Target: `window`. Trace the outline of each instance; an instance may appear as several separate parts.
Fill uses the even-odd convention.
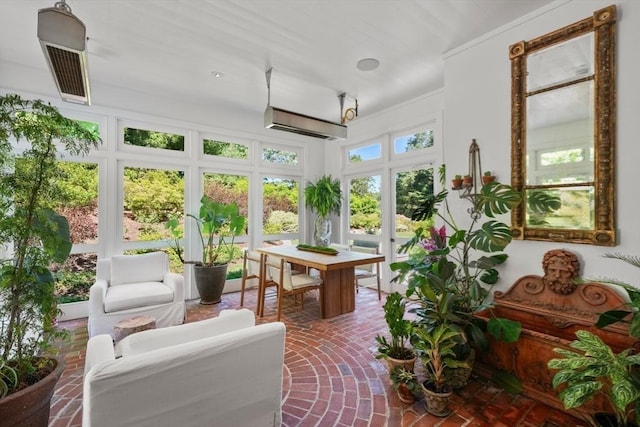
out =
[[[393,141],[394,153],[397,154],[433,147],[434,143],[434,134],[433,130],[426,130],[418,133],[396,137],[395,137]]]
[[[348,189],[349,193],[348,197],[349,203],[349,225],[350,233],[361,234],[380,234],[381,230],[382,209],[381,208],[381,175],[355,177],[350,179]]]
[[[263,235],[277,235],[293,233],[298,233],[299,229],[298,216],[299,190],[299,183],[296,179],[272,177],[263,177]]]
[[[164,239],[166,235],[164,224],[170,216],[177,214],[181,215],[184,210],[184,175],[183,171],[132,167],[124,167],[124,211],[122,236],[125,241],[153,241]]]
[[[124,143],[128,145],[164,149],[176,151],[184,151],[185,136],[181,135],[149,130],[139,129],[128,127],[124,127]]]
[[[262,157],[264,162],[268,163],[284,165],[288,165],[295,166],[299,164],[298,154],[297,152],[281,150],[281,149],[268,148],[264,148]]]
[[[348,159],[349,163],[358,163],[377,159],[381,159],[381,145],[382,144],[378,143],[373,144],[349,150],[348,153]]]
[[[228,204],[233,203],[237,203],[241,215],[248,217],[249,207],[249,201],[248,197],[249,191],[249,181],[247,176],[243,175],[237,175],[210,173],[203,173],[203,194],[218,202]]]
[[[207,155],[246,160],[249,156],[249,147],[243,144],[206,139],[203,139],[203,153]]]
[[[59,186],[60,195],[53,209],[66,217],[69,225],[73,247],[71,255],[63,264],[50,266],[56,281],[56,293],[60,303],[78,302],[88,300],[90,286],[94,283],[97,258],[99,214],[98,206],[99,176],[97,163],[83,162],[59,161],[60,173],[57,179]]]

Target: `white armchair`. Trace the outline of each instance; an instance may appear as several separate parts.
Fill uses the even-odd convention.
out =
[[[108,427],[131,426],[141,427],[262,426],[280,426],[285,337],[284,323],[274,322],[255,326],[255,315],[250,309],[223,310],[219,317],[167,328],[143,331],[124,338],[119,344],[122,354],[122,358],[116,358],[110,336],[99,335],[90,339],[87,346],[83,392],[83,427]]]
[[[88,330],[90,337],[101,334],[113,335],[114,325],[121,320],[142,315],[154,317],[158,328],[183,324],[185,316],[184,287],[184,276],[169,271],[169,262],[167,254],[163,252],[154,252],[146,254],[113,256],[109,259],[98,259],[95,284],[90,288]]]

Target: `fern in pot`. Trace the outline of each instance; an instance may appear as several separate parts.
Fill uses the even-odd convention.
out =
[[[316,245],[326,247],[331,243],[331,223],[327,216],[333,213],[339,215],[342,203],[342,193],[339,179],[334,178],[330,175],[324,175],[318,179],[315,183],[308,183],[304,190],[305,200],[305,205],[311,208],[316,215],[316,219],[314,225],[314,241]]]

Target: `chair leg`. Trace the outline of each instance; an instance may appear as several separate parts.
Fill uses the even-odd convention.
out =
[[[279,290],[277,298],[277,321],[280,321],[281,317],[282,299],[282,292]]]
[[[243,307],[244,305],[244,296],[246,283],[246,279],[245,275],[243,275],[241,283],[241,289],[240,306]]]
[[[381,300],[381,283],[380,276],[378,273],[377,278],[377,285],[378,299]]]

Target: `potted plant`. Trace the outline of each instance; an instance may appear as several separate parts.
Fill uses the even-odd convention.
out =
[[[457,343],[456,339],[460,332],[447,323],[442,323],[430,331],[425,328],[414,328],[411,341],[415,351],[422,361],[427,379],[422,384],[423,391],[425,398],[425,408],[431,414],[442,417],[447,416],[450,412],[449,399],[452,394],[452,390],[445,377],[445,368],[454,368],[466,366],[466,362],[457,360],[453,349]]]
[[[396,366],[400,366],[407,370],[413,372],[416,355],[408,345],[412,330],[412,322],[404,318],[406,309],[406,303],[402,295],[398,291],[388,295],[383,307],[385,318],[391,338],[390,342],[384,335],[377,335],[375,338],[378,344],[378,353],[375,358],[386,360],[390,373]]]
[[[233,258],[235,237],[244,233],[246,220],[244,216],[240,215],[238,206],[234,203],[229,204],[219,203],[204,195],[201,199],[201,203],[198,215],[187,214],[195,223],[202,249],[202,259],[197,261],[185,261],[180,243],[182,233],[180,221],[175,217],[166,222],[165,227],[170,230],[172,237],[169,245],[183,263],[194,265],[194,275],[200,298],[200,304],[214,304],[220,302],[226,279],[228,265]]]
[[[462,175],[458,174],[454,176],[454,177],[452,180],[452,189],[455,190],[460,190],[462,187],[463,182]]]
[[[467,174],[468,175],[464,175],[462,179],[462,186],[465,188],[471,188],[473,185],[473,178],[472,176]]]
[[[49,268],[52,263],[63,263],[71,252],[72,245],[67,219],[52,209],[53,201],[59,198],[60,190],[57,178],[61,172],[57,157],[60,151],[77,156],[85,154],[100,141],[99,136],[75,121],[65,117],[54,107],[39,100],[24,100],[17,95],[9,94],[0,98],[0,241],[9,244],[0,263],[0,365],[4,366],[0,388],[6,388],[8,394],[0,399],[0,419],[10,425],[47,425],[50,401],[56,383],[64,368],[64,359],[50,356],[53,341],[64,334],[55,328],[57,309],[53,276]]]
[[[314,230],[314,241],[317,246],[328,246],[331,242],[331,223],[327,216],[332,213],[339,214],[342,203],[342,192],[340,186],[340,180],[329,175],[324,175],[318,179],[315,183],[308,183],[304,190],[305,200],[305,205],[311,208],[316,215]]]
[[[557,369],[552,381],[553,387],[557,388],[564,384],[567,386],[559,392],[559,397],[562,401],[566,409],[578,408],[597,394],[606,396],[615,414],[615,421],[600,422],[601,418],[594,419],[595,425],[628,426],[632,422],[637,426],[640,421],[640,379],[639,373],[640,365],[640,354],[632,354],[632,349],[627,349],[617,354],[595,334],[585,330],[576,331],[577,340],[573,341],[570,346],[579,351],[573,351],[560,348],[553,349],[563,357],[549,360],[548,367],[552,369]],[[597,416],[602,417],[603,413]]]
[[[482,180],[484,186],[490,182],[494,182],[496,180],[496,176],[491,173],[493,172],[489,171],[485,171],[483,175],[482,176]]]
[[[521,201],[520,194],[509,186],[494,182],[484,186],[478,196],[472,199],[472,214],[469,226],[465,228],[458,227],[447,201],[448,191],[444,190],[427,198],[416,211],[412,219],[420,221],[435,217],[445,223],[440,228],[432,227],[428,230],[419,227],[412,238],[399,248],[399,252],[410,254],[406,261],[392,263],[389,268],[399,274],[392,280],[407,284],[406,297],[412,301],[411,311],[417,315],[417,322],[429,329],[433,329],[444,321],[459,329],[462,336],[483,352],[489,351],[489,343],[485,333],[485,329],[494,337],[505,342],[514,342],[518,339],[521,327],[519,323],[491,316],[489,296],[491,287],[499,280],[499,273],[496,267],[507,260],[507,255],[502,252],[511,241],[511,232],[509,226],[492,218],[497,215],[506,213]],[[488,311],[489,320],[479,319],[477,314]],[[440,170],[440,177],[443,188],[445,171],[444,165]],[[489,217],[487,221],[481,222],[482,215]]]
[[[566,350],[554,349],[566,359],[553,359],[547,363],[549,368],[561,370],[554,375],[553,384],[556,389],[565,382],[568,386],[558,395],[567,409],[579,407],[591,399],[596,393],[606,396],[610,403],[614,413],[594,413],[594,421],[597,426],[640,426],[640,356],[631,349],[627,349],[617,354],[598,337],[587,331],[577,331],[577,340],[570,345],[583,353],[577,353]],[[598,280],[621,288],[628,294],[628,302],[619,308],[601,313],[596,323],[597,327],[604,328],[614,323],[621,322],[629,325],[629,336],[640,338],[640,290],[630,284],[615,279],[599,278]],[[640,257],[617,253],[606,253],[604,257],[623,261],[640,269]]]
[[[399,365],[390,372],[390,377],[393,389],[395,390],[401,402],[408,404],[413,404],[420,395],[421,393],[421,387],[416,374],[411,371],[406,369]]]

